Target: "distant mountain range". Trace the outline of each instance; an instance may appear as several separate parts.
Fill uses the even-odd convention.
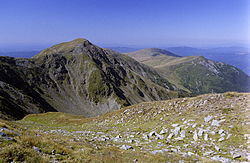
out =
[[[123,53],[131,52],[139,50],[139,48],[124,47],[123,47],[107,47],[108,49],[112,49],[118,52]]]
[[[13,51],[11,52],[0,52],[0,56],[7,56],[11,57],[24,58],[30,58],[39,53],[39,51],[15,51],[17,52]]]

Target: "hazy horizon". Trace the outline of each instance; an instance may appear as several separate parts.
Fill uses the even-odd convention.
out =
[[[149,45],[135,45],[129,44],[108,44],[96,43],[90,40],[92,43],[103,48],[133,48],[137,49],[152,48],[158,48],[162,49],[176,47],[184,47],[202,49],[221,48],[242,47],[240,48],[243,48],[250,49],[250,46],[243,44],[217,44],[213,45],[199,46],[184,44],[180,44],[162,45],[153,45],[155,44]],[[18,51],[40,51],[50,47],[54,45],[60,43],[65,42],[67,41],[63,41],[61,42],[57,42],[45,44],[14,44],[4,45],[0,45],[0,52],[13,52]]]

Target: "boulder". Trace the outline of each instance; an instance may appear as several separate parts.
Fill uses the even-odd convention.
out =
[[[117,139],[122,138],[120,135],[117,135],[115,138]]]
[[[215,149],[218,151],[222,150],[217,146],[215,144]]]
[[[241,154],[233,154],[232,158],[233,156],[233,159],[240,158],[241,156]]]
[[[219,127],[220,125],[220,121],[214,120],[213,120],[211,125],[214,126]]]
[[[143,137],[141,137],[145,140],[148,140],[149,138],[149,136],[147,135],[143,135]]]
[[[204,129],[199,129],[198,136],[202,137],[200,136],[202,136],[204,131],[202,130]]]
[[[208,123],[213,117],[214,116],[209,116],[208,114],[208,116],[204,118],[205,123]]]
[[[224,133],[225,131],[222,129],[221,129],[217,132],[220,134]]]
[[[163,128],[160,132],[160,134],[165,134],[169,131],[167,129]]]
[[[207,141],[208,141],[208,136],[207,132],[204,136],[204,140]]]
[[[175,137],[177,137],[181,128],[179,127],[175,127],[174,132]]]
[[[221,137],[218,141],[220,142],[224,140],[224,137]]]
[[[33,146],[33,150],[40,153],[41,151],[41,149],[37,147]]]
[[[153,131],[149,133],[149,136],[156,136],[156,132],[154,131]]]
[[[133,147],[128,145],[122,145],[121,148],[122,149],[124,150],[133,149]]]
[[[229,139],[230,138],[232,134],[228,134],[226,138],[227,139]]]
[[[3,137],[7,136],[4,132],[0,132],[0,136]]]
[[[180,137],[185,138],[186,133],[185,130],[182,130],[180,133]]]
[[[193,138],[196,142],[198,139],[198,137],[196,129],[194,132]]]

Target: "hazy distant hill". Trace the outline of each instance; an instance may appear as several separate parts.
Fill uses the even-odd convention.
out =
[[[132,52],[140,49],[136,48],[126,47],[108,47],[108,49],[111,49],[121,53],[125,53]]]
[[[7,56],[11,57],[24,58],[30,58],[34,56],[40,52],[38,51],[19,51],[15,52],[0,52],[0,56]]]
[[[149,58],[164,56],[168,56],[181,57],[177,55],[168,51],[162,49],[154,48],[146,48],[148,49],[144,49],[128,53],[125,54],[137,60],[138,61],[142,62],[151,59]]]
[[[145,49],[139,51],[125,54],[147,65],[151,66],[160,72],[163,76],[181,89],[185,89],[185,88],[195,94],[199,94],[215,92],[238,91],[249,91],[249,77],[243,72],[237,68],[227,64],[221,62],[217,62],[209,60],[201,56],[196,56],[182,57],[171,55],[173,54],[169,52],[170,55],[167,55],[165,51],[161,54],[159,53],[155,56],[151,49]]]

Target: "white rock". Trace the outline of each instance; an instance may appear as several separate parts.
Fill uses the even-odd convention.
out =
[[[207,156],[211,155],[214,151],[208,151],[204,153],[203,152],[203,156]]]
[[[207,132],[204,136],[204,140],[207,141],[208,141],[208,136]]]
[[[218,155],[216,156],[211,157],[212,160],[221,162],[226,163],[228,163],[232,161],[228,158],[226,158]]]
[[[226,138],[227,139],[229,139],[230,138],[232,134],[228,134]]]
[[[153,131],[149,133],[149,136],[155,136],[157,134],[155,133],[157,132]]]
[[[223,119],[219,121],[221,123],[226,121],[226,119]]]
[[[182,130],[180,133],[180,137],[185,138],[185,132],[186,134],[185,130]]]
[[[220,142],[224,140],[224,137],[221,137],[218,141]]]
[[[169,131],[167,129],[163,128],[160,132],[160,134],[165,134]]]
[[[148,140],[149,138],[149,136],[148,135],[144,135],[143,138],[144,140]]]
[[[172,138],[174,134],[172,133],[171,132],[167,138],[170,139]]]
[[[133,149],[133,147],[131,147],[133,146],[123,145],[122,144],[121,149],[128,150],[129,149]]]
[[[156,150],[149,152],[155,155],[157,153],[163,153],[163,151],[161,150]]]
[[[172,124],[172,127],[176,127],[180,124]]]
[[[39,152],[41,152],[41,149],[37,147],[33,146],[33,150]]]
[[[208,114],[208,116],[204,118],[205,123],[208,123],[213,117],[214,116],[209,116]]]
[[[220,121],[214,120],[213,120],[211,125],[214,126],[215,126],[219,127],[220,125]]]
[[[192,125],[192,128],[195,128],[197,124],[198,123],[196,123]]]
[[[233,154],[233,159],[240,158],[242,156],[239,154]]]
[[[223,133],[219,136],[222,137],[223,137],[227,134]]]
[[[178,151],[178,149],[172,148],[171,147],[170,152],[174,152],[177,153]]]
[[[127,142],[130,143],[134,143],[135,142],[134,139],[131,139]]]
[[[194,155],[194,153],[190,152],[186,153],[190,156]]]
[[[222,150],[217,146],[215,144],[215,149],[218,151]]]
[[[215,135],[215,131],[213,131],[209,132],[213,135]]]
[[[177,137],[181,128],[180,127],[176,127],[174,130],[174,134],[176,138]]]
[[[202,130],[204,129],[199,129],[198,136],[202,137],[200,136],[202,136],[204,131]]]
[[[118,138],[123,138],[119,135],[118,134],[115,138],[120,139]]]
[[[218,133],[221,134],[225,132],[223,129],[220,129]]]
[[[163,139],[164,137],[162,135],[156,134],[157,139]]]
[[[182,137],[178,137],[173,140],[178,141],[180,141],[184,139]]]
[[[196,129],[194,132],[193,138],[196,142],[198,139],[198,137]]]

